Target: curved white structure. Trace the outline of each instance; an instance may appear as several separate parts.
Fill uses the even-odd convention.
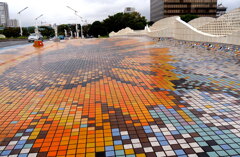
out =
[[[201,17],[194,19],[187,23],[196,28],[198,28],[207,24],[215,21],[216,19],[217,18],[207,17]]]
[[[181,20],[180,17],[176,16],[163,19],[157,22],[151,27],[150,26],[150,31],[142,30],[144,31],[134,31],[128,28],[122,30],[117,33],[111,33],[110,36],[123,35],[146,35],[152,37],[171,37],[180,40],[194,41],[209,42],[224,43],[229,44],[240,45],[240,8],[234,10],[231,12],[220,17],[216,19],[212,18],[200,17],[202,18],[195,19],[187,23]]]

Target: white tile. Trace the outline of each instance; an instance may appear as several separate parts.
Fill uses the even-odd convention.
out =
[[[172,150],[171,146],[162,146],[163,150],[167,151],[168,150]]]
[[[138,139],[131,139],[132,143],[140,143],[140,140]]]
[[[183,139],[177,139],[178,143],[182,144],[183,143],[188,143]]]
[[[163,152],[157,152],[155,153],[157,157],[165,157],[167,155]]]
[[[155,137],[150,137],[148,138],[150,142],[156,142],[157,140],[157,138]]]
[[[145,147],[144,149],[145,153],[152,152],[153,152],[153,151],[152,147]]]
[[[198,157],[198,155],[196,154],[188,154],[188,157]]]
[[[191,147],[187,144],[180,144],[181,147],[185,149],[185,148],[189,148]]]
[[[193,148],[196,153],[200,153],[205,151],[201,148]]]
[[[192,147],[199,147],[199,145],[195,142],[194,143],[190,143],[188,144]]]
[[[136,148],[142,148],[142,146],[139,142],[139,144],[133,144],[133,147]]]
[[[168,155],[166,156],[172,156],[176,155],[174,151],[166,151],[164,152]]]
[[[168,140],[168,141],[170,145],[177,144],[178,144],[176,140]]]
[[[20,153],[22,154],[29,153],[30,149],[22,149]]]
[[[0,146],[0,151],[1,151],[5,149],[5,146]]]
[[[36,157],[37,155],[37,153],[31,153],[27,156],[30,157]]]
[[[124,144],[124,149],[132,149],[132,144],[126,144],[125,146]]]
[[[128,135],[128,131],[121,131],[120,134],[123,135]]]
[[[12,141],[8,144],[11,145],[16,145],[18,141]]]
[[[29,137],[30,136],[22,136],[20,140],[27,140]]]
[[[153,147],[156,146],[160,146],[159,142],[151,142],[151,144]]]

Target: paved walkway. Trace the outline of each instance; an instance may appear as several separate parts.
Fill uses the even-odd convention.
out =
[[[18,155],[22,157],[29,156],[95,156],[100,157],[119,156],[136,157],[147,156],[151,157],[160,156],[240,156],[240,112],[239,107],[240,101],[239,97],[240,83],[239,63],[232,58],[209,52],[202,52],[198,50],[170,44],[157,44],[146,38],[113,38],[111,39],[71,40],[60,43],[49,43],[43,48],[37,49],[30,47],[23,47],[16,49],[8,49],[0,52],[0,156]]]

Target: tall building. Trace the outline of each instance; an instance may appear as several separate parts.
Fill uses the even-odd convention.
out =
[[[8,4],[3,2],[0,2],[0,25],[5,26],[9,25],[8,24],[9,19],[9,15]]]
[[[194,14],[199,16],[203,16],[216,17],[217,4],[217,0],[151,0],[150,9],[151,7],[151,21],[153,21],[155,22],[163,18],[171,16],[179,16],[187,14]]]
[[[18,21],[17,19],[10,19],[8,22],[8,27],[18,27],[19,26]]]
[[[135,8],[131,7],[126,7],[124,11],[124,13],[131,13],[135,12]]]

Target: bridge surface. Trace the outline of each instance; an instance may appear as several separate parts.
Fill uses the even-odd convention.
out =
[[[0,156],[18,155],[22,157],[29,156],[95,156],[100,157],[107,156],[119,156],[136,157],[149,156],[236,156],[240,155],[240,113],[239,106],[240,82],[239,63],[231,57],[216,53],[208,52],[169,43],[169,45],[160,45],[147,38],[110,38],[108,39],[71,40],[58,43],[49,42],[42,48],[35,48],[28,46],[0,50]]]

